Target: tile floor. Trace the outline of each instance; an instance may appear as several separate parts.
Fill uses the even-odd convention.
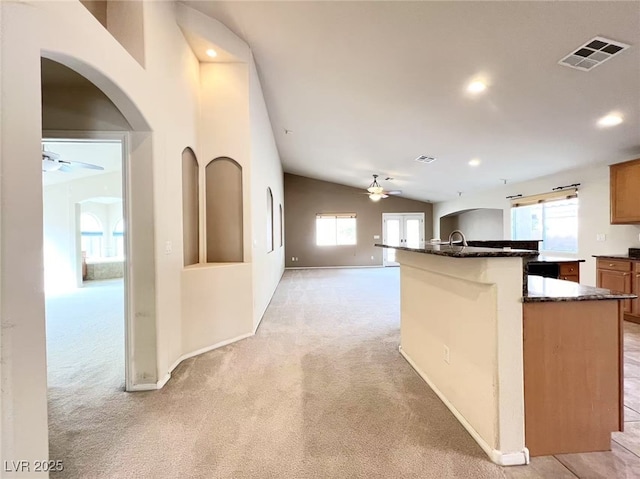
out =
[[[528,467],[517,467],[505,468],[505,475],[510,479],[571,479],[575,478],[588,479],[625,479],[640,478],[640,325],[625,321],[624,351],[625,411],[625,431],[612,433],[612,450],[608,452],[569,454],[532,458],[531,463]]]

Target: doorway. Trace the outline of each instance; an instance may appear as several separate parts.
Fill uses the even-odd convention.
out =
[[[424,247],[424,213],[383,213],[383,243],[386,245],[403,247],[420,249]],[[383,248],[383,266],[400,266],[395,258],[396,254],[396,250],[392,248]]]
[[[73,390],[76,386],[125,390],[129,385],[128,309],[126,300],[128,261],[126,190],[125,185],[126,133],[100,132],[58,132],[44,131],[43,136],[43,217],[48,376],[50,387]]]

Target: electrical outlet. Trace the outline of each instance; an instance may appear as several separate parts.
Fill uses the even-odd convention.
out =
[[[372,254],[371,259],[372,260],[374,260],[374,256]]]
[[[380,235],[374,235],[373,239],[375,240],[379,240],[380,239]]]
[[[165,244],[165,254],[168,255],[172,253],[172,242],[170,241],[166,241]]]
[[[444,345],[444,359],[445,363],[450,364],[450,351],[448,346]]]
[[[603,242],[606,241],[606,234],[602,233],[598,233],[596,236],[596,240],[599,242]]]

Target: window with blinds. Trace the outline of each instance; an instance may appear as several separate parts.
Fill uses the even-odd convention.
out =
[[[578,253],[578,196],[576,187],[543,194],[511,199],[511,222],[512,240],[542,240],[541,250],[547,252]]]
[[[356,226],[356,214],[348,213],[343,213],[339,214],[316,214],[316,246],[322,246],[353,245],[357,245]]]

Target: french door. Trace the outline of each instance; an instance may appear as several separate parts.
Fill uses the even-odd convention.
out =
[[[383,244],[391,246],[396,246],[420,249],[424,247],[424,213],[383,213]],[[383,248],[383,266],[398,266],[395,257],[396,250],[391,248]]]

